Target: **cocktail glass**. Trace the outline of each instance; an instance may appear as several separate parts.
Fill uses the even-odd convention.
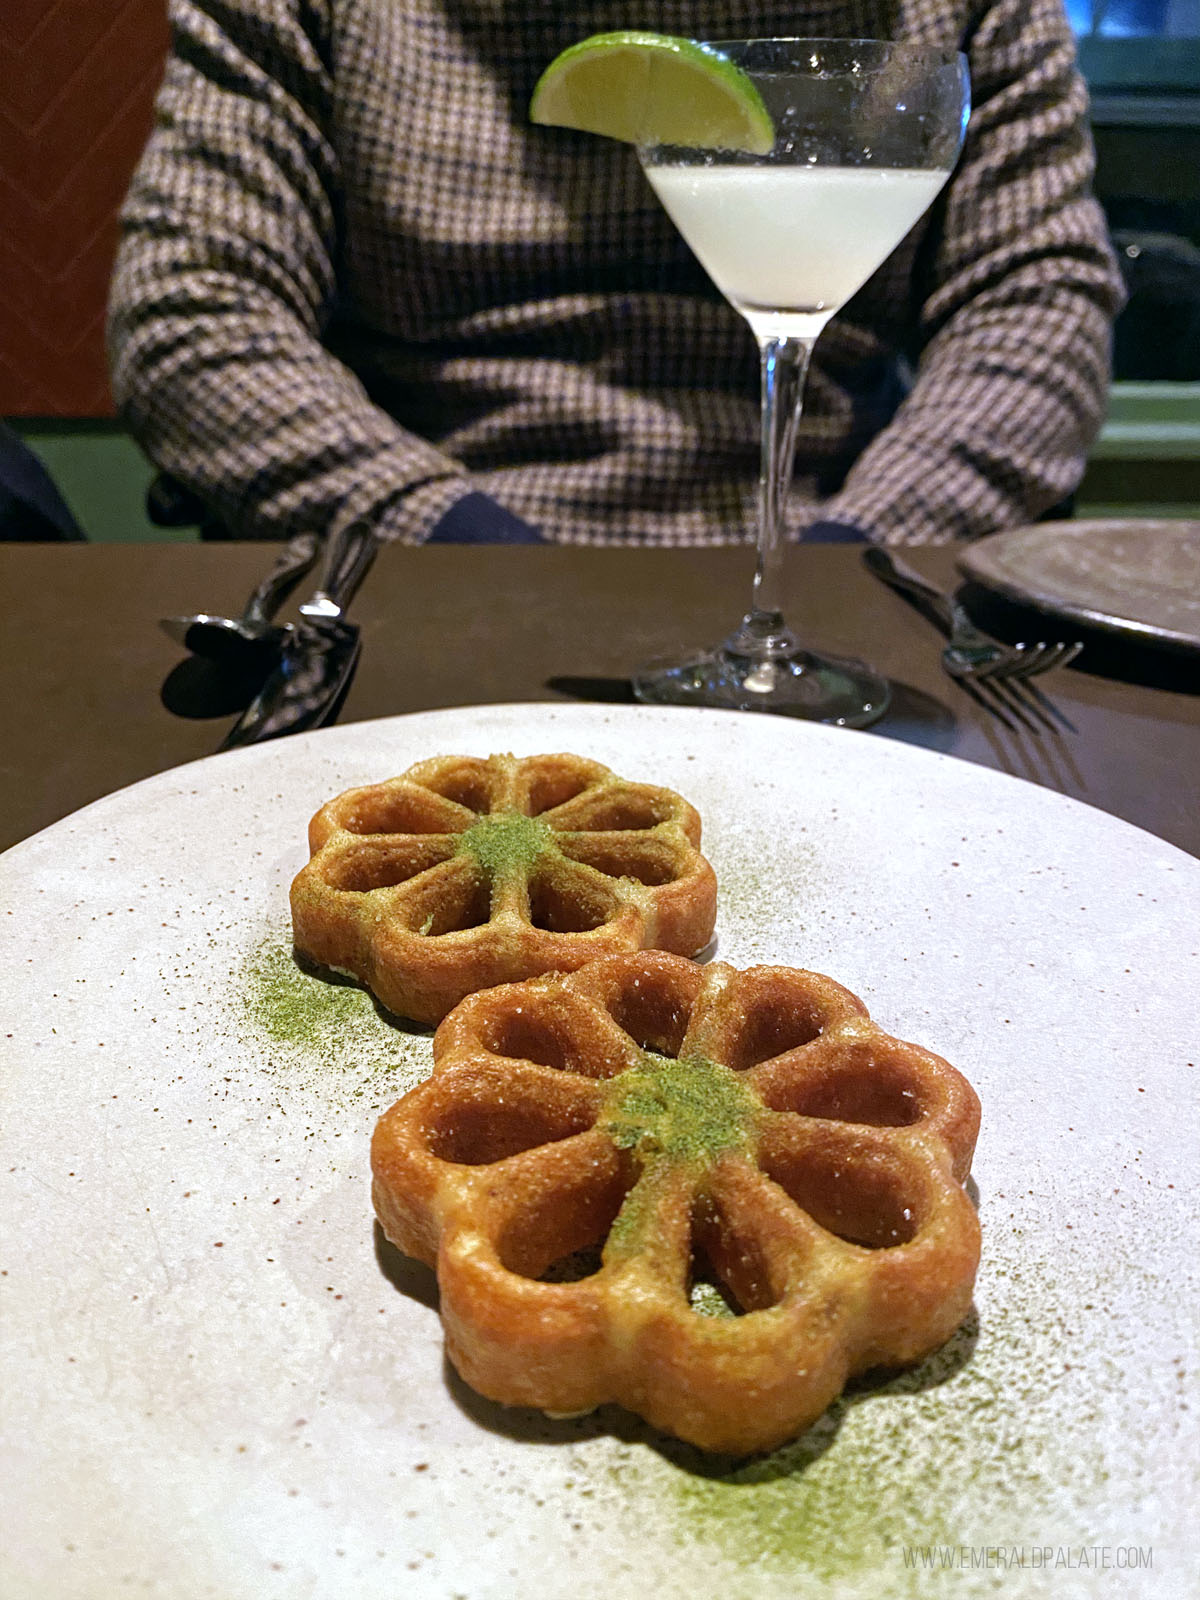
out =
[[[969,80],[964,56],[900,44],[864,40],[766,39],[710,44],[752,80],[775,124],[775,145],[765,154],[654,144],[638,146],[642,166],[659,199],[717,287],[749,324],[760,348],[762,406],[756,567],[750,608],[733,634],[717,647],[675,661],[650,663],[634,675],[634,690],[641,701],[764,710],[848,726],[863,727],[884,714],[890,696],[886,679],[861,662],[818,656],[803,645],[783,619],[781,578],[786,494],[792,477],[804,383],[814,346],[824,326],[912,229],[939,193],[959,155],[969,112]]]

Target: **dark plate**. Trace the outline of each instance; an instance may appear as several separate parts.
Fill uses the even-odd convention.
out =
[[[958,559],[960,569],[970,580],[1009,598],[1074,622],[1173,648],[1200,652],[1200,520],[1083,519],[1043,523],[999,533],[967,548]]]

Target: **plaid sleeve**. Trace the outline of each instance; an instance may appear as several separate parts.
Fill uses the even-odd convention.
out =
[[[861,527],[880,542],[950,542],[1033,520],[1075,490],[1104,413],[1110,370],[1110,326],[1123,294],[1102,213],[1090,193],[1093,161],[1085,88],[1076,68],[1074,42],[1059,0],[996,0],[984,8],[969,44],[974,106],[962,160],[944,195],[941,226],[932,230],[916,382],[893,422],[861,455],[839,493],[822,507],[822,516]]]
[[[402,429],[369,399],[361,383],[320,344],[336,295],[338,170],[328,132],[332,100],[327,0],[170,0],[173,46],[157,105],[156,124],[127,199],[108,319],[114,396],[154,463],[188,484],[241,537],[277,538],[366,516],[392,538],[419,539],[470,486],[447,456]]]

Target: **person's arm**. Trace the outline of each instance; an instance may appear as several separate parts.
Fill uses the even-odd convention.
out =
[[[890,425],[863,451],[840,492],[820,507],[822,520],[853,527],[880,542],[948,542],[1035,520],[1075,490],[1104,414],[1109,379],[1111,322],[1123,294],[1102,213],[1090,193],[1093,158],[1084,87],[1076,69],[1074,43],[1059,0],[997,0],[984,7],[969,45],[974,107],[961,163],[946,192],[921,309],[921,348],[914,387]]]
[[[328,133],[332,96],[327,0],[265,5],[259,0],[170,0],[173,46],[158,104],[156,125],[127,199],[111,298],[109,332],[114,394],[133,431],[153,461],[199,495],[232,530],[244,537],[275,538],[367,518],[388,538],[471,537],[471,508],[519,523],[479,495],[452,460],[399,426],[369,399],[361,383],[320,344],[336,295],[339,171]]]

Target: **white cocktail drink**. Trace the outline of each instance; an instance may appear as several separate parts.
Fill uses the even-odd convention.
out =
[[[784,620],[783,551],[788,532],[785,515],[807,366],[822,329],[915,228],[954,169],[967,129],[970,95],[965,55],[887,40],[787,37],[707,42],[631,29],[591,35],[560,52],[538,80],[530,103],[533,122],[601,134],[637,145],[639,161],[659,200],[717,288],[749,325],[759,349],[762,392],[756,566],[751,604],[737,629],[715,647],[647,664],[633,675],[634,693],[645,702],[770,711],[854,727],[865,727],[885,712],[891,692],[885,678],[864,663],[819,655],[805,647]]]
[[[815,339],[831,316],[862,286],[924,214],[945,182],[944,171],[917,168],[765,165],[647,165],[644,170],[657,196],[709,276],[759,336]]]
[[[886,679],[863,663],[818,655],[803,644],[783,618],[786,512],[805,377],[814,346],[825,327],[915,227],[939,194],[958,157],[968,122],[969,88],[965,57],[886,41],[787,38],[680,44],[641,64],[649,89],[638,158],[656,195],[712,281],[748,325],[759,348],[762,391],[756,566],[751,604],[739,627],[714,648],[647,665],[634,678],[634,691],[642,701],[768,710],[861,728],[884,714],[890,693]],[[676,81],[681,67],[696,83],[694,128],[673,126],[655,95],[655,83]],[[706,133],[707,120],[730,112],[730,95],[741,116]]]

